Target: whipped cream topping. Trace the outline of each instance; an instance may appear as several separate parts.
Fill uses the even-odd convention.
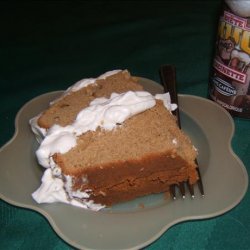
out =
[[[35,135],[36,139],[38,142],[39,143],[41,143],[47,132],[45,128],[40,127],[38,124],[38,120],[40,116],[40,114],[36,116],[29,121],[32,131]]]
[[[69,199],[65,191],[64,187],[64,183],[61,178],[55,178],[53,175],[52,170],[49,168],[45,170],[45,171],[42,178],[42,183],[40,187],[33,193],[32,194],[33,199],[38,203],[51,203],[60,202],[69,204],[75,206],[96,211],[100,210],[100,209],[104,208],[104,206],[100,204],[96,204],[91,201],[85,200],[84,203],[77,200],[72,197],[74,197],[83,199],[89,197],[89,194],[86,192],[82,192],[78,195],[79,194],[73,192],[71,198],[72,199]],[[70,176],[66,176],[67,181],[66,182],[69,190],[72,182]]]
[[[41,186],[32,194],[33,199],[40,203],[44,203],[61,202],[97,211],[103,208],[104,206],[100,204],[96,204],[89,199],[92,190],[85,190],[84,192],[80,190],[72,191],[72,176],[63,175],[59,166],[56,165],[51,156],[56,153],[65,153],[77,145],[77,137],[82,134],[88,131],[94,131],[99,127],[106,130],[111,130],[120,125],[127,119],[156,105],[156,99],[162,100],[165,107],[170,111],[176,109],[177,105],[171,103],[170,97],[169,93],[153,95],[145,91],[138,91],[134,92],[130,91],[121,94],[113,93],[109,99],[105,98],[98,98],[92,101],[88,107],[79,112],[75,121],[70,125],[64,127],[57,125],[52,126],[47,132],[41,131],[39,129],[39,135],[45,136],[40,145],[36,153],[39,163],[47,169],[44,173]],[[32,129],[35,133],[38,133],[36,120],[37,116],[30,121]],[[108,76],[104,74],[103,77]]]
[[[173,111],[177,109],[177,104],[171,103],[171,100],[170,95],[167,91],[167,93],[161,94],[157,94],[155,95],[155,99],[162,100],[164,105],[169,111]]]
[[[74,92],[80,90],[82,88],[86,87],[91,84],[93,84],[97,81],[95,80],[104,79],[105,79],[110,76],[118,73],[122,71],[118,69],[119,70],[115,70],[109,71],[103,74],[96,78],[89,78],[83,79],[77,82],[66,90],[66,93],[70,92]]]

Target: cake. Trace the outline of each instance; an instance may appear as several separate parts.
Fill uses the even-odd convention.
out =
[[[51,103],[47,110],[46,110],[36,118],[32,120],[33,126],[31,126],[37,130],[33,132],[37,133],[38,132],[44,136],[49,128],[56,124],[62,126],[66,126],[72,123],[75,119],[78,113],[84,108],[88,106],[90,102],[96,98],[103,97],[109,97],[113,92],[117,93],[121,93],[125,92],[129,90],[135,91],[142,90],[142,86],[138,84],[138,80],[136,77],[132,77],[127,70],[112,70],[114,71],[109,71],[101,75],[97,78],[89,78],[83,79],[77,82],[66,90],[62,97],[58,99]]]
[[[46,132],[36,153],[39,163],[47,169],[43,176],[41,186],[31,195],[38,203],[60,201],[95,210],[122,202],[128,201],[142,196],[169,191],[169,186],[184,181],[194,184],[198,179],[195,162],[197,152],[190,139],[183,131],[179,129],[175,117],[171,112],[176,106],[170,102],[169,93],[153,95],[143,89],[134,77],[131,77],[128,71],[114,71],[102,81],[104,85],[108,85],[117,77],[123,77],[123,87],[115,86],[122,84],[117,81],[111,88],[107,87],[108,91],[101,92],[100,89],[95,92],[94,96],[86,90],[81,89],[82,95],[77,95],[79,99],[72,104],[77,106],[81,98],[85,101],[78,112],[76,107],[71,107],[74,112],[73,119],[65,121],[64,116],[68,116],[67,112],[63,113],[60,108],[50,107],[36,118],[36,126],[32,120],[33,132],[35,127],[43,126]],[[52,106],[59,102],[63,103],[68,94],[64,94],[61,98],[52,104]],[[92,89],[98,80],[83,88]],[[60,110],[59,115],[60,119],[54,119],[58,114],[51,109]]]

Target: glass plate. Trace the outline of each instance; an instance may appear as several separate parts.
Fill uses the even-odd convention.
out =
[[[142,248],[154,241],[173,225],[183,221],[208,218],[222,214],[236,206],[243,198],[248,186],[248,176],[244,165],[234,153],[231,147],[231,141],[234,131],[234,124],[230,115],[222,108],[212,101],[199,97],[188,95],[179,95],[179,102],[182,128],[191,138],[195,146],[199,151],[198,159],[205,190],[205,198],[201,198],[197,189],[195,189],[196,197],[193,201],[187,194],[186,200],[178,199],[174,202],[164,194],[150,195],[97,212],[86,210],[61,203],[49,204],[38,204],[31,198],[31,193],[40,186],[40,182],[44,169],[38,165],[35,156],[35,150],[39,147],[29,126],[29,120],[47,107],[48,103],[60,95],[62,90],[41,95],[25,104],[16,116],[15,125],[16,129],[13,138],[0,149],[0,198],[11,204],[34,210],[45,216],[57,234],[68,243],[80,249],[129,249]],[[162,86],[148,79],[140,78],[140,82],[144,85],[145,89],[154,94],[163,92]]]

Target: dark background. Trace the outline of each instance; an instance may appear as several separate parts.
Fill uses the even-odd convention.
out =
[[[221,1],[183,1],[177,1],[36,1],[0,2],[0,134],[0,145],[6,143],[12,136],[14,132],[14,120],[17,112],[27,101],[41,94],[55,90],[65,89],[75,82],[83,78],[95,77],[107,71],[115,69],[127,69],[134,75],[146,77],[159,82],[159,65],[169,63],[176,66],[179,93],[190,94],[207,97],[208,80]],[[173,227],[146,249],[247,249],[250,245],[250,232],[248,207],[250,196],[248,195],[239,206],[225,215],[214,219],[190,222],[179,224]],[[46,220],[42,216],[35,212],[15,207],[0,200],[0,249],[72,249],[56,235]],[[243,136],[244,132],[249,134],[249,122],[235,118],[236,130],[233,142],[236,153],[240,156],[244,163],[249,165],[249,137]],[[244,150],[240,149],[237,145],[243,145]]]

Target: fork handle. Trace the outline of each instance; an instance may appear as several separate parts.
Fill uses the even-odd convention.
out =
[[[177,120],[179,128],[181,128],[180,118],[179,109],[178,98],[176,82],[176,70],[174,66],[172,65],[171,65],[168,64],[160,66],[159,72],[161,81],[161,82],[164,88],[164,92],[169,92],[171,98],[171,102],[175,103],[177,104],[177,108],[173,113],[177,118]]]

